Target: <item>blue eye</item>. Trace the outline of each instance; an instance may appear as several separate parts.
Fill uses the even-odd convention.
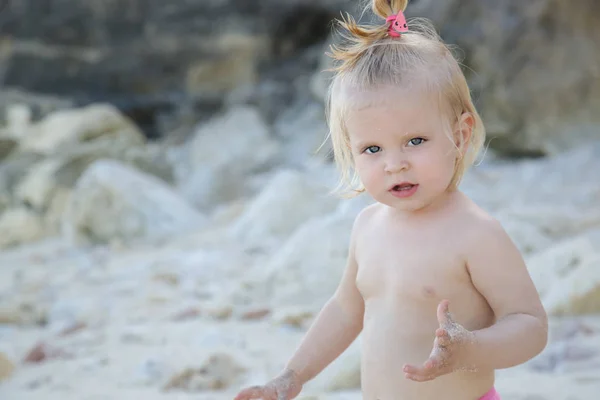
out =
[[[373,154],[378,152],[382,149],[378,146],[368,146],[364,151],[370,154]]]
[[[409,144],[413,146],[417,146],[425,142],[425,139],[421,138],[414,138],[409,141]]]

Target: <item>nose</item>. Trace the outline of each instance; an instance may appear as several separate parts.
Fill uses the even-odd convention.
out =
[[[396,173],[405,170],[409,169],[410,165],[406,157],[402,154],[394,154],[386,157],[384,169],[386,173]]]

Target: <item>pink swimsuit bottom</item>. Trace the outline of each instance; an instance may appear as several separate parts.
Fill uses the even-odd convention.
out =
[[[496,388],[493,388],[491,389],[478,400],[501,400],[499,395],[495,389]]]

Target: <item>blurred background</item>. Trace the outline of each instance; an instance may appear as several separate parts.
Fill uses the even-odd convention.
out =
[[[338,179],[328,149],[323,101],[329,78],[325,51],[332,42],[332,21],[346,11],[359,18],[363,9],[357,0],[0,0],[0,357],[0,398],[9,400],[62,399],[229,399],[244,385],[262,383],[278,372],[293,352],[313,318],[336,287],[344,265],[352,219],[370,200],[364,197],[343,201],[330,193]],[[522,252],[551,319],[551,341],[543,353],[523,366],[499,372],[497,386],[503,397],[517,399],[573,400],[595,398],[600,391],[600,2],[593,0],[445,0],[411,0],[406,16],[430,18],[461,60],[489,135],[485,155],[465,178],[462,189],[500,220]],[[360,399],[359,339],[304,390],[303,399]]]

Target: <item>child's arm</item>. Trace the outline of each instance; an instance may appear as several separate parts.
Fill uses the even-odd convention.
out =
[[[343,352],[356,338],[362,329],[363,325],[364,305],[363,299],[356,286],[357,264],[354,253],[356,222],[350,239],[350,249],[346,266],[340,283],[335,293],[322,309],[311,326],[295,353],[286,365],[286,370],[293,370],[303,384],[312,379],[317,375]]]
[[[548,332],[547,316],[521,254],[508,235],[497,221],[487,222],[471,252],[468,256],[468,268],[474,285],[489,303],[497,318],[496,323],[490,327],[473,332],[476,340],[471,353],[472,363],[479,368],[494,369],[508,368],[525,362],[539,354],[546,347]]]
[[[438,307],[437,316],[440,326],[435,333],[434,346],[429,358],[422,366],[404,365],[405,378],[421,382],[428,381],[460,369],[477,370],[504,369],[524,363],[541,352],[547,343],[547,317],[523,259],[513,242],[497,221],[486,221],[483,226],[467,228],[473,233],[467,256],[467,267],[474,285],[486,299],[496,316],[496,322],[490,327],[474,331],[469,331],[455,321],[448,310],[453,308],[445,299]]]
[[[336,291],[322,309],[305,336],[294,354],[280,374],[264,385],[245,388],[236,396],[234,400],[244,400],[264,398],[273,398],[289,400],[297,396],[305,383],[317,375],[343,352],[356,338],[362,329],[364,310],[364,301],[355,284],[358,267],[355,257],[355,240],[359,216],[356,220],[351,236],[347,263],[340,283]]]

